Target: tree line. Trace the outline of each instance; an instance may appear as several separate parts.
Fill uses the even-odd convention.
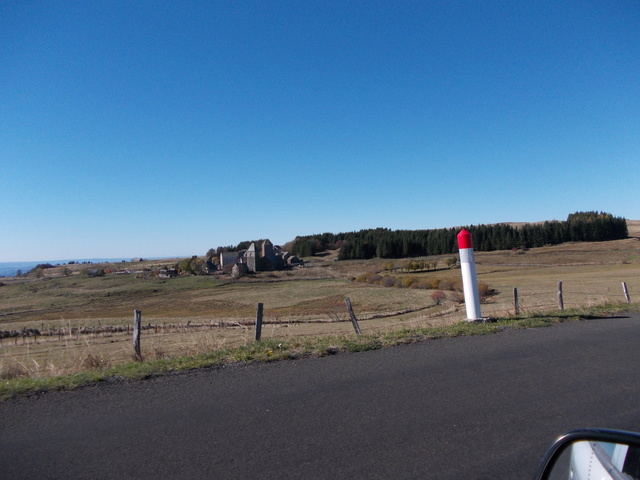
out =
[[[292,253],[302,257],[308,257],[327,250],[339,249],[339,259],[399,258],[417,256],[454,254],[458,251],[457,236],[461,228],[418,230],[392,230],[385,228],[377,228],[336,234],[330,233],[297,237],[285,247]],[[603,212],[590,211],[569,214],[566,221],[547,221],[543,223],[527,224],[516,227],[506,224],[468,226],[464,227],[472,234],[474,250],[483,251],[529,248],[572,242],[607,241],[628,238],[627,219]]]

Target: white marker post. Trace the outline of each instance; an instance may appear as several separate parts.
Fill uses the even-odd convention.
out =
[[[466,229],[462,229],[457,236],[462,275],[465,304],[468,321],[474,321],[482,319],[480,308],[480,303],[476,275],[474,255],[472,244],[472,238],[470,233]]]

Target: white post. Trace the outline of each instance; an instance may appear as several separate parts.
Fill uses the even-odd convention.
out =
[[[480,308],[480,302],[476,275],[474,255],[472,244],[472,238],[470,233],[464,228],[457,236],[460,258],[460,263],[461,267],[466,311],[468,321],[473,321],[482,319]]]

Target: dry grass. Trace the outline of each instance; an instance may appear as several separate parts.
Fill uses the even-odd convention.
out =
[[[51,376],[88,370],[100,370],[132,361],[131,333],[126,331],[78,334],[73,327],[102,326],[124,326],[132,323],[134,309],[142,309],[144,325],[153,327],[142,332],[142,356],[150,360],[190,355],[250,344],[255,334],[251,324],[255,319],[257,302],[264,303],[263,338],[287,341],[308,336],[353,335],[344,304],[344,297],[350,297],[364,333],[385,333],[400,329],[453,324],[465,318],[464,308],[454,303],[434,306],[430,291],[382,287],[354,282],[350,279],[367,271],[381,271],[386,260],[336,262],[331,255],[312,259],[311,266],[294,271],[258,274],[236,281],[221,275],[168,279],[138,278],[134,275],[112,275],[90,278],[77,271],[65,277],[60,269],[47,270],[45,278],[2,279],[6,286],[0,287],[0,330],[21,332],[24,328],[63,332],[50,336],[5,338],[0,341],[0,376],[5,378]],[[624,301],[621,282],[626,282],[634,301],[640,291],[640,239],[630,239],[612,242],[568,244],[529,250],[523,253],[506,252],[476,252],[478,280],[487,284],[495,291],[482,306],[483,315],[505,316],[513,313],[513,288],[518,287],[521,311],[528,312],[557,308],[557,283],[563,281],[565,307],[572,307]],[[411,273],[420,278],[460,278],[460,270],[444,268],[444,255],[437,271]],[[630,235],[640,235],[640,221],[629,221]]]

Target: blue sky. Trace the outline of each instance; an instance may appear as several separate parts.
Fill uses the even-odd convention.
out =
[[[230,2],[86,1],[3,1],[0,9],[0,261],[71,258],[203,255],[208,248],[264,237],[283,244],[298,235],[369,228],[416,229],[515,221],[562,220],[576,210],[600,210],[640,220],[640,5],[637,1],[577,2],[439,1],[234,1]]]

